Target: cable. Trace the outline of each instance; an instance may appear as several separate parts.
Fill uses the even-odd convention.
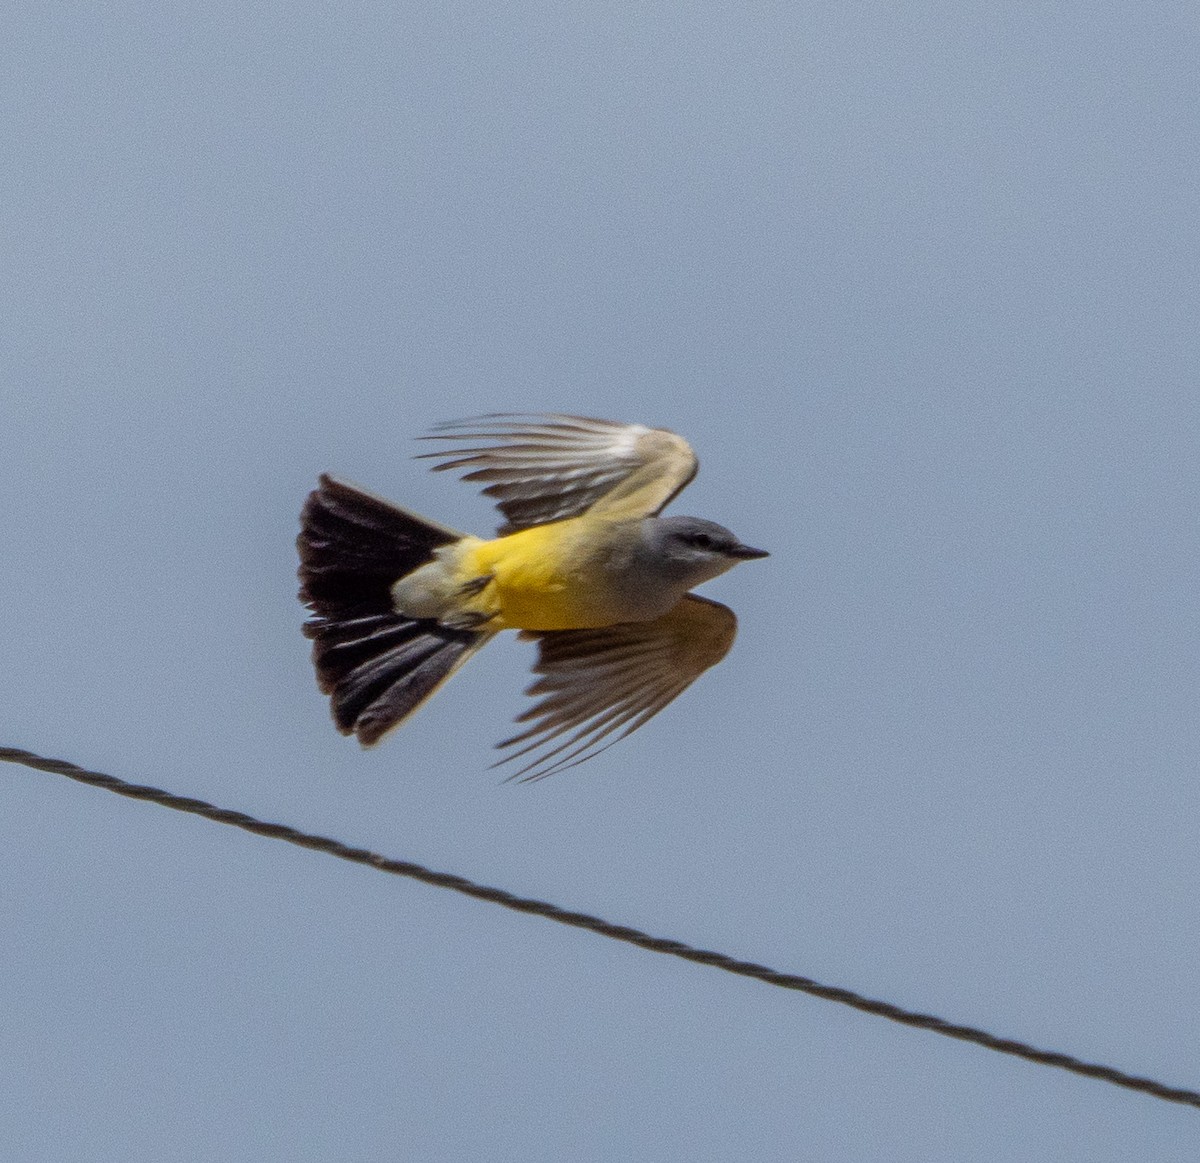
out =
[[[1159,1099],[1200,1108],[1200,1092],[1168,1086],[1160,1082],[995,1035],[973,1027],[952,1023],[935,1016],[914,1012],[840,988],[664,938],[541,901],[525,898],[451,874],[438,872],[411,862],[394,859],[326,837],[305,833],[283,824],[265,822],[245,814],[152,787],[131,784],[109,775],[87,770],[66,761],[46,758],[21,749],[0,747],[0,760],[15,763],[204,818],[436,886],[512,909],[583,929],[636,946],[829,1000],[897,1022],[1143,1093]]]

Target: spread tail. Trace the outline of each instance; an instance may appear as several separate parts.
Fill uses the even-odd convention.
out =
[[[300,597],[314,614],[302,629],[313,642],[313,659],[320,689],[330,696],[334,723],[343,734],[354,734],[365,747],[373,744],[415,711],[465,660],[488,640],[490,633],[443,627],[435,621],[410,619],[394,611],[390,587],[400,578],[432,559],[435,550],[460,538],[458,533],[419,517],[355,487],[324,475],[303,508],[297,545],[300,557]]]

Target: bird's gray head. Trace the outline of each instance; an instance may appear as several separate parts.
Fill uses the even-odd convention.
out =
[[[644,543],[658,568],[689,589],[730,569],[740,561],[766,557],[768,552],[745,545],[728,529],[711,521],[687,516],[674,516],[666,518],[647,518],[641,523]]]

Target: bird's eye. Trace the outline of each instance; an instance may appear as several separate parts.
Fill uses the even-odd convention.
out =
[[[697,533],[690,538],[692,545],[698,548],[705,549],[711,549],[715,547],[714,539],[710,535],[703,533]]]

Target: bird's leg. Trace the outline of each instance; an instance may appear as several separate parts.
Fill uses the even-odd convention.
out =
[[[498,611],[489,612],[475,609],[459,609],[439,617],[439,624],[449,628],[466,630],[475,629],[492,620]],[[458,588],[457,597],[461,600],[467,601],[480,595],[494,579],[494,575],[488,574],[470,579]]]

